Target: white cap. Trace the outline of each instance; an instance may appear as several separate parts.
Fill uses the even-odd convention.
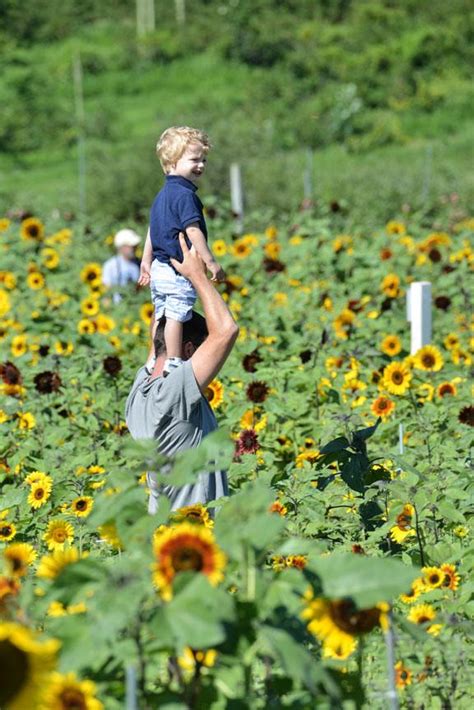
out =
[[[115,235],[114,240],[114,244],[116,248],[124,246],[130,246],[134,247],[138,245],[141,241],[141,237],[132,230],[130,229],[123,229],[118,231]]]

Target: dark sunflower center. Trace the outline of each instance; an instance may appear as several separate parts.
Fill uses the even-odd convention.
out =
[[[97,274],[93,271],[92,271],[88,273],[86,279],[88,281],[92,281],[96,279]]]
[[[45,493],[44,489],[43,489],[40,488],[35,491],[34,496],[36,500],[40,500],[44,497]]]
[[[408,675],[407,671],[403,670],[400,673],[400,677],[403,681],[407,680],[408,676]]]
[[[28,232],[30,236],[34,237],[38,236],[39,232],[38,227],[34,225],[31,225],[28,230]]]
[[[56,542],[60,542],[60,543],[64,542],[66,538],[66,534],[64,530],[56,530],[54,534],[54,538]]]
[[[427,622],[431,620],[429,617],[422,615],[418,618],[418,623],[421,624]]]
[[[437,574],[432,574],[431,576],[430,574],[429,580],[430,584],[435,585],[433,584],[438,584],[440,580],[440,576]]]
[[[403,381],[403,373],[402,373],[399,371],[395,371],[392,375],[392,380],[395,384],[400,385]]]
[[[0,537],[8,537],[11,533],[12,530],[11,527],[12,526],[6,525],[0,528]]]
[[[76,509],[80,511],[81,511],[85,510],[87,506],[87,502],[84,500],[80,500],[76,502]]]
[[[201,571],[203,567],[203,559],[201,553],[195,549],[191,548],[184,548],[174,553],[172,557],[173,562],[173,566],[177,572],[190,570]]]
[[[380,610],[376,608],[361,610],[357,610],[354,604],[351,600],[343,600],[341,601],[331,602],[329,612],[332,619],[336,626],[346,633],[355,635],[367,633],[378,625],[380,617]]]
[[[14,572],[19,572],[24,569],[24,562],[21,558],[17,557],[13,557],[9,559],[12,565],[12,568]]]
[[[445,575],[442,584],[443,587],[448,587],[450,584],[452,579],[450,574],[449,573],[445,573]]]
[[[430,354],[426,354],[423,358],[423,364],[427,367],[433,367],[435,363],[435,358]]]
[[[378,401],[378,409],[381,411],[387,409],[388,405],[388,401],[384,399]]]
[[[84,695],[79,689],[73,688],[67,688],[60,694],[61,706],[62,710],[87,710],[87,705],[85,700]]]
[[[19,649],[8,640],[0,641],[0,706],[4,707],[12,701],[22,688],[27,680],[29,671],[29,660],[27,654]]]

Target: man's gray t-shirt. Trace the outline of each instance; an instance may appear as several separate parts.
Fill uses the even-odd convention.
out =
[[[169,456],[198,446],[202,438],[217,428],[217,422],[208,402],[201,392],[195,378],[191,361],[187,361],[164,377],[151,378],[144,366],[138,372],[126,403],[125,417],[128,428],[134,439],[155,439],[160,453]],[[201,473],[195,483],[180,487],[168,486],[160,488],[153,473],[147,473],[147,481],[150,488],[149,512],[156,513],[159,494],[164,494],[171,500],[172,510],[197,503],[206,503],[228,494],[227,478],[225,472],[217,471],[212,473]]]

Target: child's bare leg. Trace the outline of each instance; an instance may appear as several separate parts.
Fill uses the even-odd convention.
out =
[[[183,325],[180,321],[173,320],[167,317],[164,331],[165,345],[166,343],[167,358],[182,358],[182,343]]]

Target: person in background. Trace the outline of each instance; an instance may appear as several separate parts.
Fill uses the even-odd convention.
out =
[[[104,285],[111,288],[121,288],[125,286],[129,283],[136,283],[140,273],[140,269],[138,260],[135,254],[135,250],[142,238],[131,229],[122,229],[115,234],[114,241],[115,248],[117,249],[117,254],[106,261],[103,266],[102,279]],[[114,295],[114,302],[120,301],[120,294],[116,292]]]

